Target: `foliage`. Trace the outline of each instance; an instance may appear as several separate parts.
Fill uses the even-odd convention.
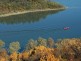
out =
[[[8,55],[6,50],[4,49],[0,51],[0,61],[8,61],[9,56]]]
[[[32,39],[30,39],[26,47],[27,47],[28,51],[24,50],[23,52],[19,53],[18,52],[19,48],[20,50],[20,46],[19,42],[14,42],[10,43],[9,49],[11,49],[11,54],[9,55],[5,49],[1,50],[0,53],[0,61],[81,61],[81,39],[79,38],[65,39],[61,39],[57,42],[55,43],[53,39],[51,38],[45,39],[40,37],[35,41]],[[1,41],[0,44],[2,47],[4,43],[2,43],[3,41]],[[54,47],[55,46],[57,47]]]
[[[5,41],[4,43],[1,39],[0,42],[0,50],[2,50],[5,45]]]
[[[29,40],[26,46],[26,50],[28,50],[32,49],[37,46],[47,46],[47,40],[41,37],[39,37],[37,41],[36,39],[35,41],[32,39]]]
[[[29,54],[26,56],[26,59],[22,59],[26,61],[58,61],[60,59],[54,57],[53,52],[52,51],[55,51],[53,49],[47,48],[43,46],[39,46],[34,48],[34,49],[32,49],[28,52],[27,53],[25,52],[26,54]],[[24,52],[23,52],[24,53]],[[24,55],[25,56],[25,55]]]
[[[28,50],[32,49],[37,46],[43,46],[53,48],[54,46],[54,40],[51,38],[48,39],[48,40],[44,38],[40,37],[36,40],[30,39],[27,44],[26,46],[26,50]]]
[[[32,39],[30,39],[27,44],[26,46],[26,50],[29,50],[34,48],[35,46],[36,48],[36,44],[34,40]]]
[[[13,61],[11,60],[17,61],[17,54],[18,56],[17,52],[13,52],[10,56],[10,60]]]
[[[48,2],[48,7],[51,8],[58,8],[59,7],[60,8],[64,6],[60,5],[58,4],[60,3],[52,2]]]
[[[47,46],[47,40],[41,37],[39,37],[37,41],[37,46]]]
[[[78,59],[78,61],[80,61],[81,59],[80,60],[81,54],[81,39],[76,38],[78,39],[74,38],[71,38],[73,39],[64,39],[57,43],[56,44],[58,50],[60,53],[58,54],[62,56],[61,57],[62,59],[73,60],[73,61]]]
[[[12,42],[11,44],[10,42],[9,49],[10,53],[17,52],[18,52],[19,48],[20,50],[20,46],[19,42]]]
[[[48,39],[47,43],[48,47],[53,48],[54,46],[54,40],[52,38],[48,38]]]
[[[19,12],[27,10],[40,9],[45,9],[48,8],[46,9],[51,8],[62,8],[63,6],[54,2],[55,3],[53,3],[48,0],[2,0],[4,1],[0,0],[0,14],[10,13],[11,11],[11,13],[14,12]]]

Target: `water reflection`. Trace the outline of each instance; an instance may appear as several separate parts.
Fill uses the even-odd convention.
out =
[[[12,24],[25,23],[33,23],[39,21],[41,20],[39,19],[44,19],[45,18],[49,15],[57,13],[63,10],[56,10],[54,11],[50,11],[38,12],[29,13],[17,15],[7,17],[3,18],[0,18],[0,23],[5,24]]]

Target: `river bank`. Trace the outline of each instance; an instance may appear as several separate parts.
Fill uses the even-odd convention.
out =
[[[66,8],[58,8],[54,9],[43,9],[31,10],[18,12],[13,12],[5,14],[1,14],[0,17],[4,17],[16,15],[28,13],[33,12],[37,12],[44,11],[48,11],[59,10],[68,9]]]

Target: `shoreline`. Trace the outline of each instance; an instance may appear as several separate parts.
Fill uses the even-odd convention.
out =
[[[43,9],[31,10],[19,12],[15,12],[6,14],[1,14],[0,17],[4,17],[16,15],[28,13],[34,12],[47,11],[59,10],[66,9],[65,6],[64,8],[60,8],[50,9]]]

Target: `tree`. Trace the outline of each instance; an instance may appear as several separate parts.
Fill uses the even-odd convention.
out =
[[[41,37],[39,37],[37,41],[37,45],[40,46],[46,46],[47,48],[47,40]]]
[[[4,43],[1,39],[0,41],[0,50],[2,50],[2,49],[5,45],[5,41]]]
[[[26,45],[26,50],[29,50],[34,48],[35,46],[36,48],[36,44],[34,40],[32,39],[30,39]]]
[[[49,45],[47,46],[51,48],[54,47],[54,40],[52,38],[48,38],[47,45]]]
[[[12,42],[11,44],[10,42],[9,49],[10,53],[17,52],[18,52],[18,51],[20,48],[20,43],[18,42]]]

